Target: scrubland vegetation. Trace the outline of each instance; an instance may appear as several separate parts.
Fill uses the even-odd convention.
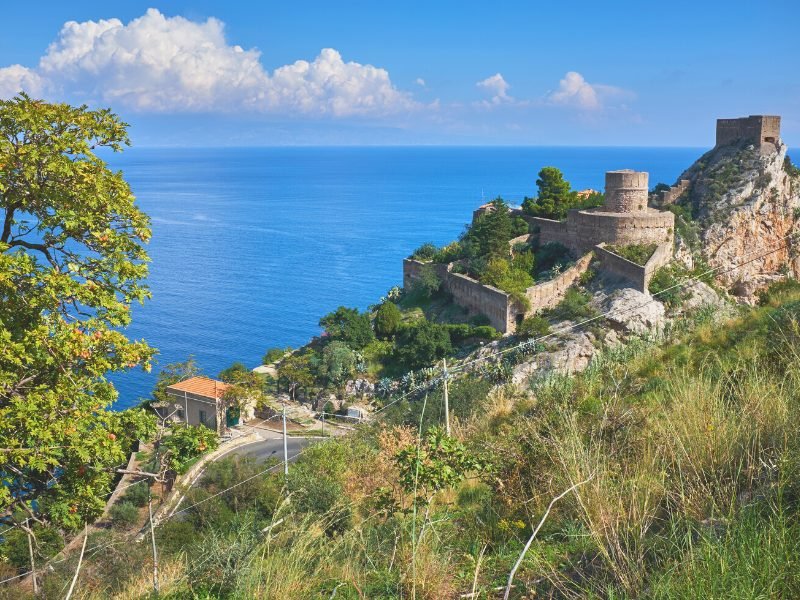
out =
[[[587,481],[556,503],[517,571],[510,597],[615,598],[785,598],[800,595],[798,508],[800,489],[800,450],[797,439],[800,380],[800,285],[790,282],[774,285],[757,308],[743,308],[727,320],[706,308],[667,332],[668,341],[641,338],[602,354],[580,376],[547,376],[522,389],[474,373],[451,381],[452,437],[443,434],[441,390],[399,402],[379,421],[348,436],[313,446],[290,470],[289,477],[257,474],[264,468],[237,457],[214,465],[189,500],[205,502],[156,530],[162,559],[162,597],[169,598],[328,598],[409,598],[500,597],[513,564],[552,498],[579,482]],[[91,557],[86,576],[88,597],[146,598],[151,576],[146,545],[126,541],[123,547]],[[71,575],[75,560],[62,563],[44,580],[49,589],[59,589]],[[212,495],[241,480],[245,483],[217,497]],[[89,543],[107,543],[107,533]]]

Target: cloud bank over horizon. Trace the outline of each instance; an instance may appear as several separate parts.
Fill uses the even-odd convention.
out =
[[[336,131],[323,123],[337,124],[344,143],[357,139],[369,143],[460,143],[475,139],[513,140],[518,143],[563,138],[560,125],[581,122],[581,127],[599,131],[613,123],[634,122],[626,103],[636,95],[613,85],[591,83],[578,71],[567,71],[554,91],[531,88],[543,76],[532,73],[521,80],[517,71],[513,96],[509,77],[498,71],[477,81],[443,82],[441,74],[404,76],[409,88],[401,90],[386,68],[346,59],[333,47],[322,48],[316,56],[267,69],[257,47],[246,49],[226,39],[225,22],[214,17],[194,20],[181,16],[169,16],[154,7],[126,23],[117,18],[65,22],[34,65],[0,65],[0,98],[10,98],[22,91],[47,100],[112,107],[147,129],[146,139],[205,140],[210,127],[216,127],[216,139],[279,139],[305,144],[324,138],[336,142]],[[421,65],[405,65],[412,73]]]
[[[223,23],[212,17],[203,22],[195,22],[179,16],[167,17],[156,9],[149,9],[143,16],[124,24],[118,19],[65,23],[56,39],[49,47],[36,68],[13,65],[0,69],[0,97],[9,97],[23,90],[34,95],[82,98],[86,101],[106,102],[144,112],[219,112],[252,111],[340,117],[357,115],[379,116],[416,110],[421,106],[408,93],[397,90],[385,69],[354,62],[345,62],[339,52],[325,47],[312,61],[298,60],[269,72],[260,63],[261,53],[256,49],[246,49],[226,43]]]

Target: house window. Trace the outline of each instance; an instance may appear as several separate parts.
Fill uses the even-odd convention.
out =
[[[199,413],[199,419],[201,424],[206,425],[207,423],[207,416],[206,411],[200,410]]]
[[[184,415],[184,410],[182,409],[178,409],[177,414],[179,420],[184,420],[185,416]]]

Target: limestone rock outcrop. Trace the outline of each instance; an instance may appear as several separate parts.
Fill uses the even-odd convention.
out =
[[[719,269],[716,280],[741,302],[754,303],[758,290],[787,275],[800,277],[800,245],[787,236],[800,232],[800,175],[794,174],[786,159],[787,146],[778,139],[773,152],[765,153],[752,145],[732,145],[717,147],[703,156],[681,176],[679,180],[689,180],[688,189],[683,199],[677,202],[691,211],[700,227],[694,250],[713,268]]]
[[[666,324],[665,308],[663,304],[649,295],[630,288],[622,288],[614,291],[603,300],[601,307],[602,311],[606,313],[606,318],[613,327],[626,333],[641,334],[655,333],[661,331]]]

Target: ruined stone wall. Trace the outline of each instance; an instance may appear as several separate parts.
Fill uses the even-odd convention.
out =
[[[739,142],[744,142],[752,144],[759,148],[763,155],[777,150],[777,142],[780,137],[780,117],[768,115],[752,115],[747,117],[732,119],[718,119],[716,126],[716,146],[722,146]]]
[[[629,170],[606,171],[605,180],[605,201],[604,210],[608,212],[628,213],[646,210],[648,197],[648,173]]]
[[[658,204],[661,206],[673,205],[679,197],[689,188],[690,183],[690,179],[681,179],[678,183],[667,190],[663,191],[658,194]]]
[[[444,283],[445,289],[452,295],[455,302],[469,311],[473,315],[482,314],[489,318],[490,324],[499,331],[505,333],[510,332],[512,328],[509,322],[509,307],[511,302],[508,294],[496,288],[481,283],[465,275],[456,273],[449,273]]]
[[[588,270],[592,257],[592,253],[587,253],[574,264],[562,273],[550,280],[536,284],[526,289],[526,296],[530,302],[530,308],[523,316],[529,316],[541,310],[555,306],[564,296],[568,288],[575,284],[582,274]],[[516,307],[518,315],[521,307]]]
[[[496,288],[481,283],[465,275],[451,272],[449,265],[426,263],[412,259],[403,259],[403,283],[406,290],[411,288],[415,280],[419,278],[422,268],[427,264],[431,264],[437,275],[441,280],[444,290],[453,296],[453,301],[475,315],[482,314],[489,318],[490,324],[499,331],[505,333],[510,330],[509,319],[509,307],[511,303],[508,294]]]
[[[600,263],[600,268],[604,272],[623,279],[640,292],[648,293],[649,282],[656,270],[670,261],[672,257],[672,243],[664,243],[659,245],[645,265],[639,265],[607,250],[604,244],[600,244],[593,249]]]

